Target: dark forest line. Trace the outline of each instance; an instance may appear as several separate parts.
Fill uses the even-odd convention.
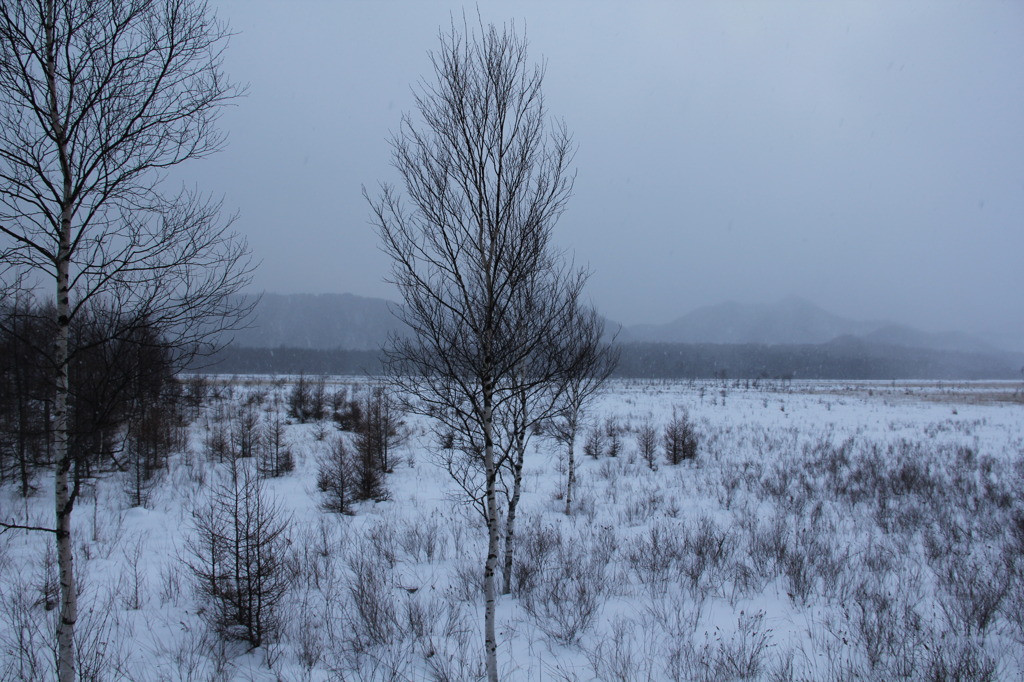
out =
[[[620,361],[613,376],[623,378],[706,379],[717,378],[744,379],[767,378],[860,380],[923,379],[948,380],[1012,380],[1021,378],[1024,356],[1010,353],[988,354],[911,348],[867,343],[852,338],[823,344],[780,345],[732,344],[631,343],[622,345]],[[232,374],[291,374],[378,375],[383,372],[382,356],[378,351],[333,349],[228,347],[193,369],[199,371]]]

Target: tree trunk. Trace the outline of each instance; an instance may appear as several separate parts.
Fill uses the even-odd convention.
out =
[[[488,682],[498,682],[498,676],[496,654],[497,646],[495,621],[496,617],[496,587],[495,583],[499,544],[499,513],[496,490],[497,469],[495,459],[493,437],[493,415],[491,385],[485,380],[483,401],[484,443],[484,460],[486,480],[486,503],[488,538],[488,544],[484,575],[485,617],[485,645],[486,669]]]
[[[21,368],[16,368],[15,372],[18,382],[17,391],[18,428],[17,443],[18,461],[21,492],[22,498],[28,499],[30,492],[30,472],[28,460],[29,452],[28,444],[30,424],[29,408],[26,397],[29,386],[29,380],[23,378],[26,371],[27,364]]]
[[[502,594],[507,595],[511,593],[512,574],[515,546],[515,523],[518,503],[521,496],[522,472],[524,464],[526,444],[525,424],[516,432],[516,446],[515,457],[512,462],[513,474],[513,492],[509,500],[506,520],[503,571],[503,585]]]
[[[60,587],[60,612],[56,635],[58,648],[58,682],[75,682],[74,630],[77,619],[77,592],[73,568],[73,552],[71,530],[74,496],[69,484],[72,461],[68,440],[69,350],[69,292],[70,212],[65,208],[61,226],[61,241],[57,267],[57,327],[54,353],[56,368],[54,404],[54,444],[56,456],[55,479],[56,540]]]
[[[58,682],[74,682],[75,674],[74,645],[74,630],[77,619],[77,590],[74,577],[71,526],[75,492],[68,486],[72,464],[68,435],[69,426],[68,411],[69,383],[70,295],[71,226],[73,215],[71,167],[67,136],[60,116],[57,99],[58,87],[56,71],[56,27],[57,9],[52,1],[47,3],[45,24],[46,70],[50,131],[56,144],[63,178],[59,232],[59,244],[56,256],[56,333],[54,345],[55,384],[54,389],[54,445],[56,457],[55,484],[56,543],[60,586],[60,610],[57,628]]]
[[[572,507],[573,495],[576,478],[574,452],[575,429],[572,429],[567,438],[568,456],[568,469],[566,495],[565,515],[571,515],[572,511]]]

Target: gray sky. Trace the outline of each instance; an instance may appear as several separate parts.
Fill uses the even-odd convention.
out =
[[[1024,3],[1016,2],[502,2],[483,0],[478,5],[485,22],[525,24],[532,58],[548,60],[545,88],[549,112],[564,119],[578,144],[576,192],[556,230],[558,242],[593,270],[589,294],[605,315],[626,324],[669,321],[696,307],[725,301],[768,302],[796,293],[840,315],[866,319],[887,318],[932,330],[961,329],[1024,336]],[[433,75],[426,55],[461,4],[438,2],[346,2],[215,0],[214,5],[236,32],[225,61],[230,75],[251,89],[221,120],[230,140],[226,152],[182,169],[187,180],[224,196],[226,206],[240,211],[239,227],[262,262],[255,285],[276,292],[342,292],[394,298],[384,279],[390,264],[378,250],[360,188],[393,179],[386,139],[412,105],[410,84]]]

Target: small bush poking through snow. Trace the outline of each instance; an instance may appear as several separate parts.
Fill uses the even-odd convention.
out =
[[[694,460],[697,456],[699,440],[694,424],[690,419],[687,409],[674,409],[672,419],[666,427],[663,439],[666,460],[673,465],[677,465],[686,460]]]

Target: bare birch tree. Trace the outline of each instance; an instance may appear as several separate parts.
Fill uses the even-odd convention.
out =
[[[56,328],[52,354],[56,524],[54,528],[60,576],[60,611],[57,629],[58,680],[69,682],[75,677],[74,640],[78,604],[72,564],[71,523],[78,486],[69,479],[73,463],[68,446],[68,366],[76,349],[69,344],[70,323],[83,311],[109,311],[108,338],[129,338],[132,330],[144,325],[170,340],[178,363],[211,346],[218,331],[234,327],[246,314],[230,296],[247,283],[251,269],[247,246],[230,231],[231,220],[220,219],[220,204],[190,190],[166,195],[159,190],[167,168],[220,150],[224,139],[215,126],[220,109],[240,93],[220,69],[228,32],[201,0],[126,0],[106,3],[87,0],[0,0],[0,253],[6,287],[16,282],[37,291],[49,283],[55,299]]]
[[[542,298],[567,293],[572,297],[573,304],[558,306],[561,316],[551,328],[557,331],[547,335],[556,345],[540,344],[504,385],[506,398],[494,411],[492,436],[499,463],[497,487],[504,510],[502,525],[504,549],[501,563],[502,579],[501,594],[511,594],[516,541],[516,525],[518,506],[521,497],[526,450],[531,436],[547,423],[557,424],[564,411],[568,392],[580,390],[580,384],[587,379],[596,385],[604,379],[614,365],[617,353],[613,347],[599,345],[603,323],[590,308],[580,308],[577,301],[583,281],[583,273],[576,273],[577,281],[561,292],[545,288],[536,293]],[[453,434],[451,446],[443,449],[442,463],[486,520],[486,478],[482,463],[483,443],[473,428],[464,423],[457,426],[442,416],[440,432]]]
[[[619,350],[612,345],[603,343],[604,322],[594,309],[580,309],[575,312],[575,322],[571,327],[571,336],[565,345],[577,356],[576,362],[569,366],[570,372],[564,379],[564,384],[559,394],[551,423],[554,437],[566,447],[567,457],[567,480],[565,498],[565,515],[571,515],[574,498],[576,478],[575,445],[587,408],[617,364],[619,357]]]
[[[552,336],[555,345],[541,348],[521,370],[520,378],[542,378],[541,382],[521,381],[514,391],[514,396],[498,414],[502,447],[506,450],[503,473],[511,477],[511,483],[503,481],[502,489],[506,502],[504,532],[503,581],[502,594],[509,594],[512,589],[512,577],[516,540],[516,517],[522,490],[522,476],[527,446],[533,432],[546,424],[554,426],[556,439],[564,442],[570,412],[575,409],[575,423],[579,423],[584,405],[597,391],[615,367],[619,356],[618,348],[604,339],[604,321],[593,308],[581,305],[575,297],[571,305],[563,306],[557,334]],[[539,295],[554,295],[558,293],[541,291]],[[572,458],[570,455],[570,472],[574,475]],[[572,289],[574,296],[578,296],[578,290]]]
[[[478,446],[467,448],[483,475],[482,489],[466,488],[470,501],[478,501],[487,524],[487,550],[484,564],[485,654],[488,680],[498,680],[495,631],[496,573],[501,532],[497,480],[507,452],[496,446],[495,417],[525,386],[549,380],[545,370],[524,371],[545,349],[556,346],[570,308],[575,306],[585,275],[573,272],[550,246],[552,230],[571,193],[573,177],[569,170],[573,146],[564,124],[549,125],[541,89],[545,69],[527,62],[527,43],[510,28],[480,25],[479,32],[454,28],[440,38],[441,48],[431,56],[437,83],[422,83],[415,97],[422,123],[406,115],[393,141],[393,164],[402,178],[407,203],[393,186],[382,185],[377,199],[369,199],[384,251],[393,258],[392,280],[401,292],[405,306],[394,311],[412,333],[390,341],[387,353],[389,372],[400,389],[412,397],[410,408],[445,421],[445,429]]]

